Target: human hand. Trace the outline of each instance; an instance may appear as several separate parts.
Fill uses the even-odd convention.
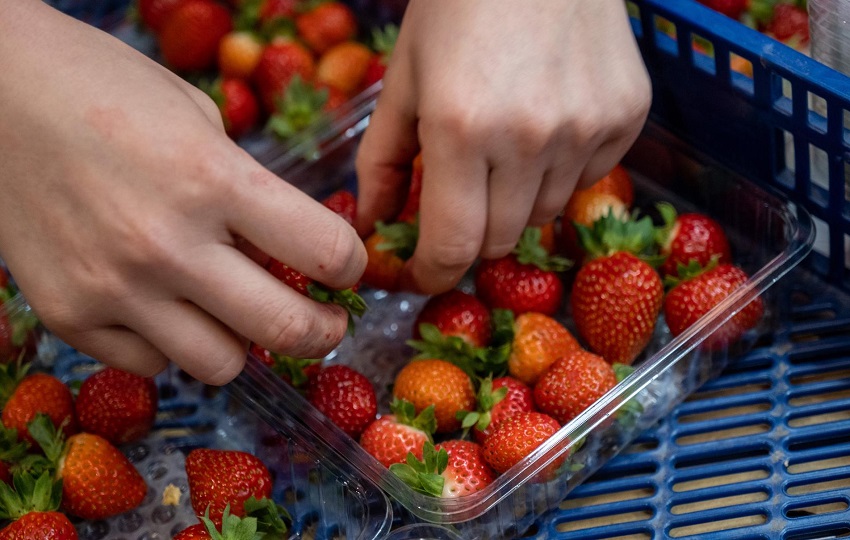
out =
[[[424,170],[421,195],[418,244],[402,279],[408,287],[432,294],[453,288],[477,257],[496,258],[511,252],[526,225],[543,225],[559,215],[574,188],[588,186],[609,172],[631,146],[646,121],[651,97],[649,79],[636,46],[622,0],[600,0],[576,2],[489,0],[410,0],[378,102],[360,146],[356,164],[359,181],[357,229],[363,237],[371,231],[376,220],[390,221],[403,205],[410,176],[410,163],[421,148]]]
[[[147,376],[162,370],[169,358],[192,375],[210,384],[225,384],[243,368],[248,339],[272,350],[299,357],[319,357],[330,351],[346,333],[347,313],[339,306],[316,303],[282,284],[263,268],[259,256],[265,253],[333,288],[354,286],[365,266],[365,251],[353,228],[328,209],[262,167],[224,134],[219,111],[208,97],[167,70],[103,32],[65,16],[37,0],[0,0],[0,58],[4,73],[0,83],[0,164],[0,253],[43,324],[70,345],[106,363]]]

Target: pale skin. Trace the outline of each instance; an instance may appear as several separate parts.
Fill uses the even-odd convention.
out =
[[[358,282],[367,258],[358,234],[366,235],[376,219],[389,219],[401,206],[411,159],[421,147],[424,161],[420,244],[407,269],[407,286],[430,294],[452,288],[477,256],[495,257],[509,252],[525,225],[545,223],[559,212],[575,186],[600,178],[620,159],[642,128],[649,104],[649,85],[620,1],[412,0],[377,108],[357,158],[360,193],[357,229],[268,171],[226,137],[214,102],[188,83],[104,33],[56,12],[39,0],[0,0],[0,126],[14,126],[0,131],[0,253],[43,323],[67,343],[106,363],[144,375],[155,375],[171,360],[192,375],[211,384],[225,384],[243,369],[247,340],[292,356],[321,357],[338,344],[346,331],[346,314],[340,307],[316,303],[283,285],[262,268],[259,250],[334,288],[347,288]]]

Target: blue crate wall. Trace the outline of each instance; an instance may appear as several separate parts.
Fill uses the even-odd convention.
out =
[[[131,0],[45,0],[48,4],[71,16],[100,28],[109,28],[119,23],[126,17],[131,4]]]

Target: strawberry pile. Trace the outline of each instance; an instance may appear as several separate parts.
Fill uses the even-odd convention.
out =
[[[2,407],[0,431],[0,519],[4,525],[0,532],[0,539],[37,538],[76,539],[77,535],[70,519],[101,520],[132,510],[142,503],[148,490],[146,481],[120,449],[120,445],[145,438],[152,428],[158,406],[158,394],[153,380],[110,368],[103,368],[86,379],[75,393],[68,385],[49,373],[31,371],[32,365],[18,361],[0,367],[0,403]]]
[[[342,2],[330,0],[137,0],[134,7],[136,16],[143,28],[155,36],[162,64],[206,91],[219,106],[227,133],[235,140],[262,127],[282,139],[289,139],[326,118],[355,96],[381,79],[397,35],[397,27],[362,29],[352,10]]]
[[[466,286],[427,298],[417,315],[408,343],[411,353],[394,376],[389,403],[378,403],[374,384],[353,366],[282,357],[255,347],[254,354],[302,392],[313,405],[380,462],[416,490],[435,497],[461,497],[485,488],[615,387],[647,354],[647,347],[663,324],[673,337],[683,333],[748,280],[745,270],[734,264],[732,249],[721,223],[699,212],[678,213],[672,204],[660,201],[646,215],[634,208],[635,194],[631,174],[620,164],[592,187],[574,192],[559,221],[525,231],[511,254],[498,259],[477,261]],[[415,248],[418,235],[417,215],[423,165],[418,158],[413,164],[408,200],[401,214],[390,223],[379,223],[366,242],[369,261],[361,283],[376,290],[398,291],[400,270]],[[702,341],[703,350],[722,350],[738,340],[761,321],[764,305],[756,298]],[[564,455],[536,477],[541,482],[555,477],[565,467],[576,466]],[[631,426],[642,408],[638,402],[623,405],[615,421]],[[335,195],[353,205],[351,196],[339,191]]]

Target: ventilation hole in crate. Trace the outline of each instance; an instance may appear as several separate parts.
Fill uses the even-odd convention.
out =
[[[733,473],[710,476],[689,480],[674,483],[671,489],[675,492],[689,492],[713,487],[743,483],[766,479],[771,475],[770,471],[759,468],[750,470]]]
[[[789,294],[789,299],[793,307],[798,308],[810,305],[813,301],[811,294],[807,291],[799,289],[795,289]],[[796,311],[791,315],[795,318],[801,316],[800,311]],[[824,310],[817,310],[820,312]],[[834,317],[834,310],[833,313],[833,319]]]
[[[754,393],[770,389],[773,387],[769,380],[761,381],[751,382],[737,386],[733,386],[721,388],[714,388],[703,390],[692,394],[684,401],[689,402],[695,402],[704,400],[721,398]]]
[[[829,528],[817,528],[816,530],[798,531],[790,531],[782,540],[825,540],[829,539],[850,537],[850,528],[845,525],[836,524]]]
[[[850,478],[839,478],[837,479],[827,480],[789,485],[786,489],[787,494],[791,496],[798,496],[829,491],[846,491],[850,486]]]
[[[656,43],[660,49],[674,56],[678,56],[678,48],[676,44],[677,38],[677,29],[675,24],[670,20],[660,16],[654,15],[653,20],[656,31]]]
[[[836,311],[830,306],[822,306],[816,306],[811,309],[798,309],[794,310],[790,317],[792,321],[798,323],[805,322],[831,321],[836,319],[837,315]],[[808,298],[803,295],[793,295],[791,301],[796,302],[795,297]]]
[[[690,503],[680,504],[672,506],[670,512],[677,515],[695,513],[713,509],[731,507],[744,504],[752,504],[767,501],[770,495],[765,491],[761,490],[730,496],[702,500]]]
[[[792,376],[789,379],[790,384],[797,386],[843,379],[850,379],[850,367],[840,369],[814,373],[809,373],[800,375]]]
[[[730,51],[729,58],[730,71],[732,72],[732,82],[736,87],[747,90],[752,94],[752,86],[751,82],[746,82],[740,77],[736,77],[735,74],[739,74],[748,79],[753,79],[753,63],[749,60]]]
[[[848,509],[848,502],[841,500],[833,500],[815,504],[808,504],[804,506],[799,506],[789,507],[784,510],[784,515],[788,518],[801,518],[834,513],[838,512],[842,512]]]
[[[819,95],[809,91],[807,94],[807,99],[809,110],[814,115],[809,115],[809,126],[816,131],[826,134],[827,130],[826,120],[828,112],[827,103],[825,99]]]
[[[850,396],[850,388],[845,388],[845,389],[799,396],[789,399],[789,405],[795,407],[819,404],[839,400],[847,400]]]
[[[724,374],[738,374],[757,371],[762,371],[773,366],[775,360],[772,356],[761,354],[754,354],[732,362],[724,369]]]
[[[814,202],[824,208],[828,205],[829,175],[828,168],[828,163],[829,159],[827,153],[822,149],[812,144],[809,144],[809,166],[811,182],[809,186],[809,190],[808,197]]]
[[[623,452],[625,454],[635,454],[651,452],[659,448],[659,439],[651,438],[653,439],[638,440],[627,447]]]
[[[707,534],[744,528],[759,526],[767,523],[768,519],[766,515],[761,513],[748,515],[732,518],[672,528],[669,533],[671,537],[678,538],[693,536],[701,537]]]
[[[196,414],[198,409],[198,404],[181,404],[176,406],[165,408],[161,408],[157,413],[156,420],[157,424],[187,418]]]
[[[518,538],[536,538],[539,532],[537,524],[533,524],[529,529],[525,531],[522,535],[518,536]],[[511,536],[516,536],[515,534]]]
[[[167,382],[163,382],[158,385],[158,396],[161,401],[169,400],[175,398],[179,395],[179,391],[177,387],[172,384]]]
[[[773,106],[774,110],[786,116],[791,116],[793,112],[793,108],[792,101],[793,91],[791,83],[786,79],[775,73],[771,73],[771,95],[773,102]]]
[[[839,410],[826,413],[800,416],[798,417],[792,417],[788,422],[789,427],[796,428],[818,425],[836,422],[842,422],[850,420],[850,406],[847,409]]]
[[[716,70],[714,59],[714,46],[712,42],[705,38],[697,34],[691,34],[691,46],[693,53],[693,63],[696,68],[711,74],[715,74]]]
[[[765,457],[771,453],[771,448],[766,445],[755,446],[757,447],[730,450],[725,452],[713,452],[703,455],[679,459],[675,461],[674,468],[680,470],[738,461],[740,460]]]
[[[628,17],[638,24],[633,24],[632,27],[635,34],[638,39],[643,38],[643,31],[642,27],[639,23],[641,20],[641,14],[640,7],[636,3],[627,0],[626,3]]]
[[[850,433],[843,431],[819,431],[803,436],[791,437],[787,445],[790,452],[801,452],[809,450],[833,447],[844,445],[850,443]]]
[[[846,455],[842,455],[837,457],[809,460],[805,461],[799,460],[795,460],[786,465],[787,472],[791,474],[798,474],[838,468],[850,467],[850,456]]]
[[[689,414],[684,414],[676,419],[681,424],[689,424],[715,420],[725,418],[761,413],[772,409],[772,403],[765,401],[733,407],[729,407],[702,412]]]
[[[562,533],[593,529],[599,527],[623,524],[649,520],[653,517],[654,511],[649,508],[645,508],[632,511],[610,514],[598,517],[559,522],[555,527],[557,531]]]
[[[618,467],[608,466],[598,471],[585,481],[585,484],[597,483],[601,483],[613,480],[620,481],[624,479],[655,475],[658,465],[654,462],[646,462],[644,463],[634,463],[627,467]]]
[[[559,505],[562,510],[568,510],[579,509],[591,506],[604,505],[619,502],[629,501],[651,497],[657,492],[655,486],[647,486],[638,488],[619,491],[609,492],[583,497],[568,498]]]

